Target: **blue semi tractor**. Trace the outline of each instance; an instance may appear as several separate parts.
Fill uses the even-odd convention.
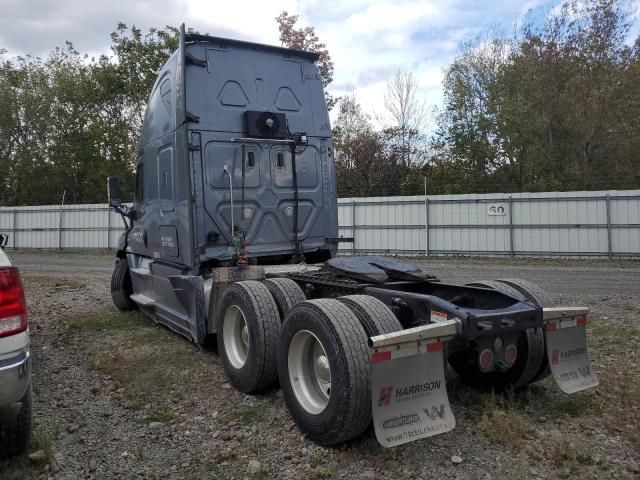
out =
[[[138,308],[154,320],[201,345],[214,338],[230,384],[245,393],[257,392],[280,384],[289,410],[299,428],[320,445],[338,444],[360,435],[372,422],[381,445],[392,446],[452,430],[456,422],[447,396],[444,373],[447,362],[464,382],[478,389],[521,389],[552,374],[562,390],[570,394],[598,385],[586,351],[586,307],[556,307],[539,287],[520,279],[482,280],[459,286],[443,282],[411,263],[381,256],[337,256],[339,238],[334,149],[321,78],[314,53],[185,32],[182,26],[179,46],[160,71],[149,98],[137,155],[135,199],[132,208],[123,205],[117,178],[108,178],[109,202],[122,214],[127,228],[120,241],[110,288],[115,305],[124,310]]]

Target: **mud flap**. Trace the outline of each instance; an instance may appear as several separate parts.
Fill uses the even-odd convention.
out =
[[[450,431],[455,427],[455,419],[450,406],[446,388],[444,370],[444,343],[458,333],[460,326],[459,320],[455,319],[443,322],[378,336],[371,338],[371,369],[372,409],[374,426],[377,440],[386,448]]]
[[[579,307],[556,307],[543,309],[548,360],[552,375],[560,388],[565,393],[570,394],[597,386],[599,382],[596,375],[591,366],[587,349],[586,326],[588,309]]]

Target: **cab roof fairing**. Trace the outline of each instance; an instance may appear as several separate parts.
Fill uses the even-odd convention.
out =
[[[293,49],[265,44],[212,36],[193,33],[185,33],[185,42],[200,42],[213,43],[225,46],[227,45],[248,48],[259,51],[260,50],[270,51],[283,54],[287,56],[298,56],[315,62],[320,57],[318,53],[303,50]]]

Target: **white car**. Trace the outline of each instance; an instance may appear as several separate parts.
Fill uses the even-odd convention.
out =
[[[0,459],[24,453],[28,446],[30,437],[32,416],[31,383],[31,356],[29,346],[29,334],[25,296],[19,272],[11,263],[4,251],[0,248]],[[6,243],[6,236],[0,235],[0,247]]]

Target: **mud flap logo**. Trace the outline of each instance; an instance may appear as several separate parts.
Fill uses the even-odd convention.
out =
[[[390,403],[392,392],[393,387],[391,386],[381,388],[378,401],[378,405],[379,407],[388,406]]]
[[[597,386],[599,382],[591,367],[586,342],[586,330],[584,323],[573,326],[564,327],[560,324],[548,325],[545,331],[549,363],[552,374],[558,385],[562,391],[569,394]]]
[[[419,415],[414,413],[410,414],[392,418],[385,420],[382,425],[384,429],[391,429],[408,425],[418,422],[420,419]]]
[[[447,432],[455,428],[455,420],[449,404],[444,375],[444,361],[442,348],[428,352],[423,344],[422,348],[413,349],[413,353],[405,354],[401,351],[394,350],[396,357],[383,361],[371,362],[372,373],[372,408],[374,425],[377,439],[383,446],[388,447]]]
[[[445,414],[445,405],[441,404],[439,408],[435,406],[432,406],[431,409],[425,408],[427,409],[423,409],[424,413],[428,416],[429,416],[431,420],[436,421],[436,420],[444,418]]]

